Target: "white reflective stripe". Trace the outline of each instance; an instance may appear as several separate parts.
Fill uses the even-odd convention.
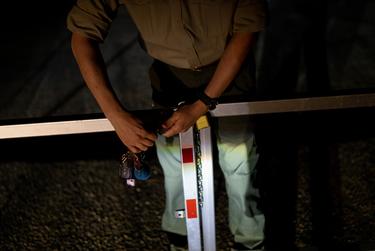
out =
[[[203,236],[204,250],[216,251],[216,242],[215,219],[214,189],[214,174],[213,167],[211,129],[209,128],[211,127],[200,129],[200,142],[201,156],[202,174],[203,196],[203,200],[202,215],[201,219],[202,223]]]
[[[183,133],[179,134],[180,138],[181,158],[183,185],[185,204],[185,218],[186,222],[187,232],[189,251],[201,251],[201,242],[200,219],[199,210],[197,201],[198,197],[197,184],[197,177],[195,160],[194,151],[193,128],[191,128]],[[186,203],[195,199],[195,208],[191,208],[192,204]],[[196,214],[196,217],[191,217],[192,214]]]
[[[357,94],[355,95],[350,95],[332,96],[322,97],[302,98],[278,100],[260,101],[233,103],[229,103],[219,104],[215,110],[210,111],[210,114],[214,117],[219,117],[241,115],[266,114],[273,113],[294,112],[313,111],[324,110],[343,109],[354,108],[375,107],[375,94]]]
[[[355,95],[349,95],[322,97],[305,98],[277,100],[219,104],[216,109],[210,112],[212,116],[217,117],[244,115],[263,114],[289,112],[296,112],[339,109],[375,107],[375,94],[357,94]],[[115,131],[108,120],[104,118],[102,119],[95,119],[79,120],[26,124],[4,125],[0,126],[0,139],[18,138],[27,137],[65,135],[87,133]]]
[[[72,121],[49,122],[39,123],[24,124],[12,125],[6,125],[0,126],[0,139],[29,137],[44,136],[64,135],[86,133],[102,132],[115,131],[109,120],[104,118],[102,119],[76,120]]]

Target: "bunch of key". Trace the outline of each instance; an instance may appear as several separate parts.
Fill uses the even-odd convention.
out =
[[[130,186],[134,187],[135,185],[135,181],[138,180],[144,181],[149,179],[151,175],[151,172],[149,167],[145,162],[145,155],[143,152],[139,153],[133,153],[129,151],[125,152],[127,153],[122,154],[121,158],[121,162],[119,168],[119,176],[125,181],[128,186]]]

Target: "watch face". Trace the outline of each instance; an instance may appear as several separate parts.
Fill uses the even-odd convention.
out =
[[[217,104],[218,104],[218,102],[216,98],[211,98],[208,96],[203,92],[201,92],[198,97],[208,108],[210,110],[211,110],[215,109]]]
[[[209,104],[208,107],[209,110],[212,110],[216,108],[216,101],[214,104],[213,102]]]
[[[216,107],[218,103],[216,99],[212,99],[209,101],[208,108],[210,110],[214,110]]]

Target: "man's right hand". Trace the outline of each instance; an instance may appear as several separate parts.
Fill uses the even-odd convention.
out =
[[[157,136],[153,133],[149,132],[144,129],[143,124],[140,120],[131,114],[125,111],[122,112],[116,112],[116,115],[107,116],[110,121],[115,129],[116,132],[122,142],[127,146],[130,151],[134,153],[138,153],[142,151],[146,151],[149,147],[153,146]]]
[[[131,114],[123,109],[120,102],[115,94],[108,77],[105,64],[97,41],[88,38],[78,33],[73,33],[72,38],[72,50],[78,64],[83,77],[87,85],[94,96],[100,107],[113,126],[120,139],[128,148],[132,152],[137,153],[146,150],[153,145],[156,139],[156,135],[145,130],[142,125],[142,122]]]

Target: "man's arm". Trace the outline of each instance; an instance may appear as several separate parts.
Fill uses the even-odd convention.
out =
[[[249,32],[244,32],[242,33],[235,33],[229,42],[221,58],[213,76],[205,90],[206,95],[212,98],[217,98],[224,92],[239,71],[251,47],[253,40],[253,33]],[[195,123],[197,119],[208,111],[207,106],[201,101],[199,100],[192,104],[184,106],[173,114],[163,125],[164,129],[168,130],[162,135],[169,137],[185,131],[191,127]]]
[[[100,49],[97,42],[91,39],[85,37],[77,33],[73,33],[71,43],[73,53],[78,64],[82,75],[86,83],[99,105],[101,109],[114,127],[117,134],[123,143],[127,146],[130,151],[135,152],[145,151],[148,147],[152,146],[157,137],[154,134],[147,131],[143,128],[142,123],[123,108],[116,96],[110,84],[105,65]]]

